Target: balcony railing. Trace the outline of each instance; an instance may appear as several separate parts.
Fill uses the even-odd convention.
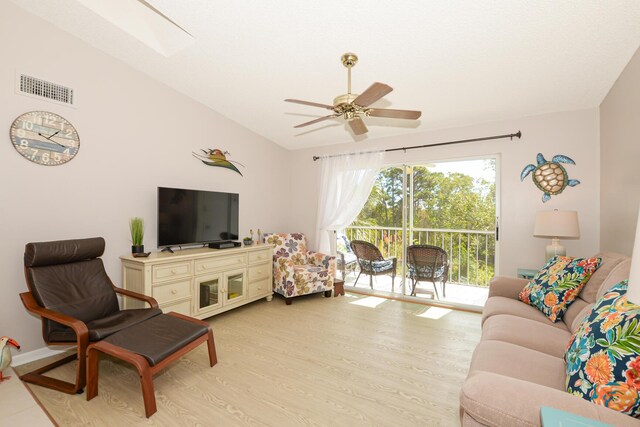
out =
[[[489,281],[494,274],[495,256],[495,231],[489,231],[421,228],[414,228],[410,237],[406,240],[412,244],[427,244],[441,247],[447,252],[450,264],[449,273],[449,282],[475,286],[488,286]],[[345,229],[345,234],[349,240],[363,240],[374,244],[380,249],[384,257],[396,257],[398,261],[398,273],[402,275],[403,247],[406,243],[402,228],[396,227],[352,226]]]

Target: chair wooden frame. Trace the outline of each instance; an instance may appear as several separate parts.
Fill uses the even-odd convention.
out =
[[[81,394],[86,384],[86,353],[89,342],[88,328],[84,322],[72,317],[43,307],[38,304],[31,291],[20,293],[21,300],[27,311],[43,318],[48,319],[69,327],[74,331],[77,337],[76,341],[57,342],[50,342],[46,340],[47,345],[77,345],[77,352],[64,358],[20,376],[22,381],[34,384],[70,394]],[[68,382],[43,375],[44,373],[76,359],[78,364],[74,383]],[[149,303],[152,308],[158,308],[158,303],[154,298],[128,290],[118,288],[112,284],[113,291],[127,297],[131,297]],[[28,271],[25,267],[25,277]],[[43,331],[45,326],[43,321]]]
[[[146,417],[148,418],[157,411],[156,401],[154,393],[153,376],[166,367],[171,363],[189,352],[207,340],[210,366],[213,367],[217,362],[217,358],[212,330],[210,324],[175,312],[167,313],[167,315],[207,327],[208,332],[176,351],[155,365],[151,367],[145,357],[123,348],[104,341],[99,341],[89,345],[87,351],[87,401],[91,400],[98,395],[99,359],[99,353],[101,352],[129,363],[135,367],[139,373]]]

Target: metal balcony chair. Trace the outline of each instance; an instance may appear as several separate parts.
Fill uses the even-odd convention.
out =
[[[344,282],[346,274],[353,271],[355,276],[355,271],[358,264],[357,258],[353,252],[350,245],[351,243],[345,235],[338,235],[337,240],[337,253],[336,255],[337,269],[341,271],[342,279]]]
[[[396,272],[397,260],[395,257],[385,259],[378,248],[371,243],[359,240],[352,240],[351,247],[357,258],[360,269],[359,273],[354,284],[355,287],[359,278],[362,273],[369,275],[370,279],[370,288],[373,289],[373,276],[391,274],[392,278],[392,293],[394,290],[394,284]]]
[[[442,290],[443,298],[446,297],[445,285],[448,278],[449,266],[449,261],[446,251],[439,247],[430,245],[412,245],[407,247],[407,264],[409,272],[409,276],[412,282],[411,296],[415,296],[417,283],[420,281],[430,281],[433,283],[436,297],[439,299],[436,281],[442,282]]]

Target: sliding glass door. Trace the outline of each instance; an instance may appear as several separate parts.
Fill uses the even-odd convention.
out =
[[[497,251],[496,228],[498,217],[497,158],[481,158],[436,163],[404,165],[385,168],[379,174],[370,196],[358,217],[345,231],[347,239],[364,240],[376,246],[384,258],[397,257],[397,266],[394,292],[410,296],[414,291],[409,273],[412,266],[408,264],[407,249],[410,245],[428,245],[440,248],[447,258],[446,285],[441,284],[445,280],[437,280],[435,285],[430,281],[419,281],[415,289],[416,296],[457,304],[474,305],[483,305],[486,298],[488,282],[496,270]],[[355,284],[357,272],[346,277],[346,284],[359,289],[391,292],[391,275],[380,275],[371,280],[363,274]]]

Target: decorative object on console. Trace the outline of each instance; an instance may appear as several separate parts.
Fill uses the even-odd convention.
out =
[[[205,164],[209,166],[214,166],[226,168],[232,170],[236,172],[242,176],[242,173],[240,171],[233,163],[235,163],[243,167],[245,166],[236,161],[227,160],[226,156],[231,154],[227,151],[223,151],[219,149],[200,149],[205,154],[204,156],[196,153],[192,153],[194,157],[198,158],[200,160]]]
[[[353,53],[344,53],[341,58],[342,63],[348,70],[348,90],[346,94],[340,95],[334,99],[333,105],[329,105],[293,99],[285,99],[285,101],[310,106],[322,108],[333,111],[331,114],[293,127],[298,128],[306,126],[330,119],[341,117],[345,119],[356,136],[369,132],[361,117],[378,117],[417,120],[421,115],[420,111],[403,110],[372,108],[367,108],[371,105],[392,91],[391,87],[383,83],[375,82],[360,95],[351,93],[351,68],[357,64],[359,58]]]
[[[533,171],[532,179],[535,185],[543,192],[542,200],[545,204],[550,199],[551,195],[556,195],[561,193],[568,186],[572,187],[580,184],[580,180],[569,179],[566,169],[560,163],[572,164],[575,165],[575,162],[569,157],[562,155],[555,155],[551,161],[547,161],[541,153],[537,153],[537,165],[530,164],[525,166],[521,173],[520,177],[522,182]]]
[[[252,238],[253,237],[246,237],[243,239],[243,243],[245,246],[249,246],[253,244],[254,242]]]
[[[551,244],[546,247],[545,254],[545,262],[556,256],[562,256],[566,255],[566,248],[559,243],[559,238],[579,238],[580,236],[578,216],[576,211],[564,211],[555,210],[551,211],[541,211],[537,212],[535,221],[534,234],[535,237],[552,237]]]
[[[144,247],[143,243],[144,233],[144,220],[139,217],[134,217],[130,219],[129,225],[131,237],[132,245],[131,250],[132,254],[140,254],[144,253]]]
[[[64,118],[54,113],[43,111],[32,111],[23,114],[14,120],[10,128],[11,141],[15,149],[25,158],[35,163],[50,166],[59,165],[69,162],[77,155],[80,145],[79,135],[73,125]]]
[[[275,292],[284,296],[287,305],[291,304],[293,297],[313,293],[324,292],[326,297],[330,297],[336,273],[336,262],[335,257],[307,250],[306,239],[305,235],[301,233],[278,233],[274,234],[265,234],[265,243],[273,245],[273,288]]]
[[[18,342],[4,335],[0,340],[0,383],[5,380],[11,379],[10,376],[3,376],[3,371],[11,365],[12,357],[9,346],[12,346],[19,350],[20,346]]]
[[[569,306],[576,298],[593,273],[600,266],[601,258],[590,258],[586,259],[557,256],[548,261],[541,271],[523,288],[519,295],[521,301],[537,308],[553,322],[559,321]]]

